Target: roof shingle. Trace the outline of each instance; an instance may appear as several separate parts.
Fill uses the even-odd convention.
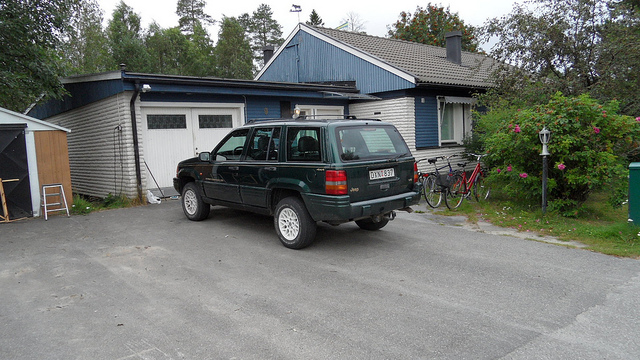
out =
[[[486,55],[462,51],[462,65],[448,61],[446,57],[446,48],[395,39],[385,38],[315,26],[310,28],[391,65],[413,75],[419,83],[464,86],[486,88],[492,85],[489,79],[497,61]]]

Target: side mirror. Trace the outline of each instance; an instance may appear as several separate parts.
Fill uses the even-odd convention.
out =
[[[199,156],[199,161],[204,162],[209,162],[211,159],[211,154],[208,152],[200,152],[198,158]]]

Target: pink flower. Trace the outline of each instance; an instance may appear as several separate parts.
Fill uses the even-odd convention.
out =
[[[515,127],[514,132],[518,133],[522,131],[521,130],[519,126],[520,125],[515,125]]]
[[[600,129],[597,127],[593,127],[595,134],[599,134],[600,133]]]
[[[528,176],[528,174],[526,173],[522,173],[518,175],[522,178],[527,178]]]
[[[561,163],[561,164],[558,165],[558,168],[559,170],[563,170],[567,167],[565,165]]]
[[[512,167],[513,166],[509,165],[506,170],[507,172],[511,172],[512,171]]]
[[[498,168],[497,170],[496,168],[497,173],[500,173],[501,171],[502,170]]]
[[[638,117],[636,117],[636,121],[640,123],[640,116]]]

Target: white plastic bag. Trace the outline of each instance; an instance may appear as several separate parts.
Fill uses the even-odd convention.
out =
[[[161,203],[161,199],[153,194],[150,190],[147,190],[147,201],[151,204],[159,204]]]

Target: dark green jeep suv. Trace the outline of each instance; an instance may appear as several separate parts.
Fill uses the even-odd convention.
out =
[[[335,225],[353,221],[364,230],[379,230],[395,217],[395,210],[404,209],[419,202],[419,185],[417,181],[417,168],[413,157],[398,130],[391,124],[375,120],[357,120],[351,116],[344,119],[295,119],[252,122],[233,130],[210,152],[201,152],[198,157],[179,162],[173,187],[181,194],[184,213],[189,220],[199,221],[208,217],[211,205],[220,205],[273,216],[276,231],[283,245],[289,248],[299,249],[309,245],[315,238],[317,221]]]

